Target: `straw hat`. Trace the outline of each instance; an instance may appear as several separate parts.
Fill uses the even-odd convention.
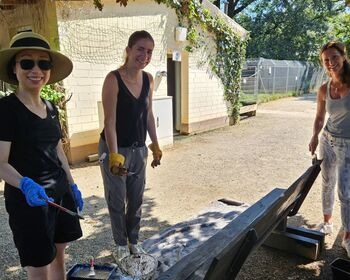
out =
[[[10,47],[6,49],[0,50],[0,79],[7,83],[17,85],[18,83],[17,78],[9,76],[8,72],[10,68],[9,63],[14,56],[19,52],[23,50],[41,50],[47,52],[50,56],[52,61],[53,67],[50,73],[50,78],[46,84],[51,84],[62,80],[68,76],[71,72],[73,68],[72,62],[69,58],[62,54],[58,52],[51,49],[49,44],[47,40],[42,36],[36,33],[32,32],[23,32],[18,34],[13,37],[10,43]]]

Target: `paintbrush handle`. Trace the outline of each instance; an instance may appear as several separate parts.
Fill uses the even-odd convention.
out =
[[[80,219],[85,219],[77,213],[74,212],[60,205],[55,203],[48,200],[45,201],[50,205],[59,209],[71,215],[79,218]]]

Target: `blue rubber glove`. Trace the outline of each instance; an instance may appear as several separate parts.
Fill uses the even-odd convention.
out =
[[[47,200],[53,201],[53,199],[47,196],[43,187],[36,183],[31,179],[27,177],[23,177],[20,181],[20,185],[19,186],[22,192],[25,196],[26,200],[29,205],[33,207],[38,206],[46,206],[47,204]]]
[[[82,195],[78,188],[76,184],[72,184],[71,187],[71,188],[73,192],[74,198],[80,212],[81,211],[83,210],[84,201],[83,203]]]

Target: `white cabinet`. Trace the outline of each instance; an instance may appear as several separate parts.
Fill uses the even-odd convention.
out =
[[[156,127],[158,139],[160,146],[169,146],[173,145],[173,127],[172,104],[172,96],[167,96],[165,97],[159,97],[153,99],[153,112],[155,120]],[[150,139],[148,135],[146,142],[150,144]]]

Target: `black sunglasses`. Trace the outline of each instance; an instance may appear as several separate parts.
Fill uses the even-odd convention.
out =
[[[52,69],[53,66],[51,61],[49,60],[40,60],[36,61],[29,59],[23,59],[18,62],[23,70],[29,70],[34,68],[35,64],[37,64],[40,69],[44,71],[48,71],[48,70]]]

